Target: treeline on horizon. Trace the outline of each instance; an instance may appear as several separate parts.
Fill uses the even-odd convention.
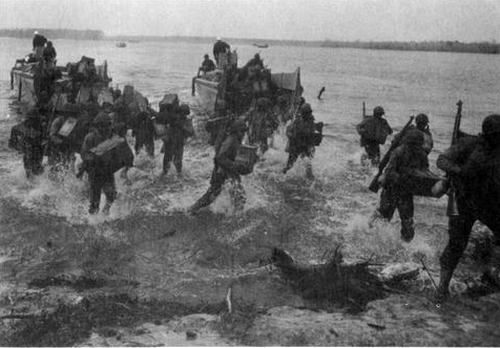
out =
[[[500,44],[493,42],[481,42],[465,43],[457,41],[447,41],[401,42],[388,41],[384,42],[346,42],[325,40],[321,45],[322,47],[343,48],[379,49],[384,50],[422,51],[433,51],[456,52],[476,53],[495,54],[500,53]]]
[[[26,28],[21,29],[0,29],[0,37],[30,38],[32,38],[36,29],[41,35],[45,36],[48,40],[57,39],[66,39],[89,40],[100,40],[105,38],[104,32],[100,30],[84,30],[62,29],[48,29]]]
[[[411,41],[407,42],[395,41],[335,41],[331,40],[317,41],[289,40],[263,39],[231,38],[224,38],[228,43],[251,44],[258,43],[258,44],[298,46],[338,48],[374,49],[383,50],[420,51],[455,52],[473,53],[496,54],[500,54],[500,45],[495,42],[478,42],[466,43],[458,41],[427,41],[419,42]],[[216,39],[212,37],[190,36],[160,36],[128,35],[106,36],[103,31],[99,30],[48,29],[23,28],[25,29],[0,29],[0,37],[32,38],[34,30],[37,30],[49,39],[104,40],[127,41],[131,42],[148,41],[163,41],[197,43],[213,43]]]

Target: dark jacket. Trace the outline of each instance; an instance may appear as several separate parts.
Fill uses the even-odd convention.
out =
[[[217,40],[219,41],[216,41],[213,47],[213,51],[214,57],[217,57],[219,53],[223,53],[227,52],[230,48],[230,45],[225,42],[221,40]]]
[[[500,148],[490,148],[481,136],[468,136],[462,138],[438,157],[437,166],[448,173],[451,177],[456,191],[459,212],[470,214],[484,223],[493,230],[495,228],[500,228],[500,205],[497,203],[500,202]]]
[[[386,182],[389,184],[395,184],[399,186],[404,186],[412,173],[416,170],[428,170],[429,164],[426,151],[420,146],[404,144],[398,147],[392,152],[388,163],[385,169]]]
[[[309,147],[313,146],[313,137],[315,129],[314,121],[314,117],[311,113],[311,115],[305,117],[303,116],[297,117],[287,130],[287,135],[289,138],[289,152],[308,152]]]
[[[215,70],[216,67],[214,62],[210,59],[206,59],[202,62],[200,70],[204,72],[207,72]]]
[[[387,136],[393,133],[392,129],[385,118],[379,117],[370,116],[365,118],[361,123],[356,126],[356,130],[361,136],[361,146],[369,145],[367,143],[375,142],[379,144],[384,144],[386,140]]]
[[[236,167],[235,160],[241,141],[235,134],[229,134],[226,138],[222,143],[219,149],[217,149],[215,160],[216,165],[223,169],[226,173],[233,176],[235,175],[237,176],[238,171]]]
[[[37,34],[33,37],[33,48],[39,47],[43,47],[47,41],[47,40],[43,35]]]
[[[43,57],[45,61],[52,61],[56,58],[57,54],[55,48],[52,46],[48,47],[45,47],[43,53]]]

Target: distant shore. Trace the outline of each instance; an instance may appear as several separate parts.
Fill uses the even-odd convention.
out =
[[[412,41],[408,42],[394,41],[335,41],[331,40],[315,41],[290,40],[247,39],[245,38],[224,38],[227,42],[235,44],[250,44],[277,46],[304,46],[311,47],[344,48],[391,50],[417,51],[454,52],[490,54],[500,54],[500,44],[493,42],[475,42],[467,43],[456,41],[428,41],[418,42]],[[36,29],[49,39],[101,40],[120,41],[134,43],[145,41],[155,41],[178,42],[199,43],[208,44],[213,43],[214,37],[189,36],[143,36],[139,35],[135,36],[130,35],[108,36],[102,31],[98,30],[79,30],[57,29]],[[0,37],[31,38],[35,29],[33,28],[23,29],[0,29]]]

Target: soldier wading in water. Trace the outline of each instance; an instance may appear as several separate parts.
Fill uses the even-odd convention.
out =
[[[437,166],[447,173],[455,190],[458,214],[449,217],[449,241],[440,258],[441,271],[438,292],[438,298],[447,297],[449,284],[454,271],[467,245],[473,224],[478,220],[485,224],[494,234],[495,244],[488,268],[485,273],[487,278],[499,285],[500,276],[500,115],[494,114],[485,118],[482,124],[482,134],[478,136],[467,136],[460,138],[458,142],[438,157]]]

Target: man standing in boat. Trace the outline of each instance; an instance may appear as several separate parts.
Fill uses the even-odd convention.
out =
[[[246,200],[244,190],[241,184],[240,174],[241,170],[235,160],[242,140],[247,129],[246,123],[242,119],[238,119],[231,124],[229,133],[223,141],[216,145],[216,154],[214,160],[214,167],[210,181],[210,186],[206,193],[190,208],[190,212],[194,214],[200,209],[209,205],[218,197],[226,180],[230,179],[231,183],[230,195],[237,211],[243,209]]]
[[[216,67],[214,62],[210,59],[208,54],[204,54],[204,59],[198,71],[197,77],[200,77],[200,74],[203,73],[203,75],[207,73],[208,72],[215,70]]]
[[[32,43],[33,45],[33,49],[35,56],[36,59],[42,59],[44,47],[47,41],[47,39],[37,31],[35,31]]]
[[[217,66],[219,67],[221,63],[220,60],[219,55],[223,53],[225,54],[230,52],[230,45],[226,43],[227,42],[221,40],[221,37],[217,37],[217,41],[214,43],[213,50],[214,57],[216,61]]]

